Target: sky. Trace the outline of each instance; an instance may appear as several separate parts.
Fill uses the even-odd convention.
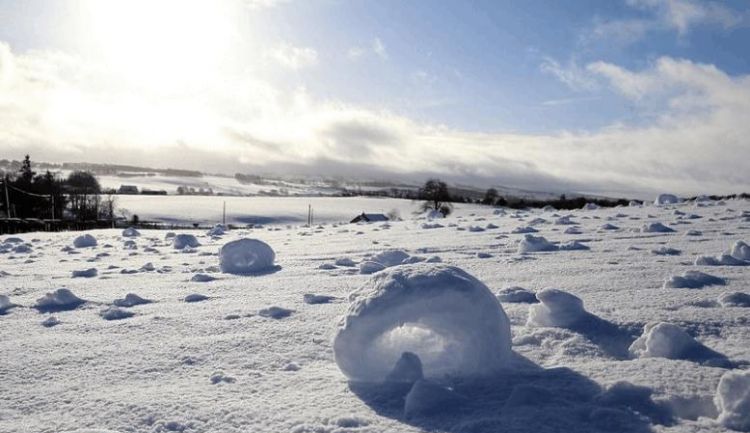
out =
[[[21,159],[26,153],[43,162],[79,161],[196,169],[208,172],[337,176],[420,181],[430,176],[481,187],[499,185],[545,191],[572,191],[641,197],[660,192],[686,194],[743,192],[750,187],[750,1],[649,0],[487,1],[383,0],[0,0],[0,158]]]

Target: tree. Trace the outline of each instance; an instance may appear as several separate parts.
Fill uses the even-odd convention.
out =
[[[439,211],[445,215],[449,214],[451,210],[451,206],[448,203],[451,199],[446,183],[437,179],[429,179],[419,191],[419,198],[426,201],[423,205],[423,209],[431,209]]]
[[[86,220],[97,219],[99,215],[100,194],[101,188],[99,183],[92,173],[84,171],[74,171],[68,177],[66,182],[69,194],[72,213],[80,220]]]
[[[22,166],[20,170],[20,175],[21,173],[20,179],[26,186],[31,184],[35,174],[36,173],[32,171],[31,166],[30,156],[27,154],[22,162]]]
[[[498,197],[498,191],[494,188],[489,188],[486,192],[483,200],[482,201],[483,204],[488,205],[493,205],[497,199]]]

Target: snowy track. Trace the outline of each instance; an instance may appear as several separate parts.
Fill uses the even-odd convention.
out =
[[[235,230],[214,238],[193,230],[200,246],[177,251],[165,232],[140,230],[140,236],[124,238],[121,230],[90,231],[97,245],[77,248],[73,244],[77,233],[37,233],[0,238],[0,294],[9,297],[0,304],[0,431],[4,433],[80,431],[153,432],[379,432],[612,431],[723,432],[713,400],[722,374],[747,370],[750,365],[750,308],[721,306],[721,294],[750,291],[750,266],[695,266],[695,258],[731,252],[736,241],[750,242],[750,202],[729,202],[550,212],[514,212],[496,216],[491,208],[465,205],[435,228],[422,228],[427,221],[409,216],[410,202],[387,204],[387,208],[402,206],[405,221],[373,224]],[[536,292],[548,286],[572,293],[583,301],[587,319],[562,328],[527,324],[530,303],[502,303],[510,322],[514,350],[530,368],[482,383],[454,382],[463,410],[426,418],[405,418],[402,407],[382,403],[369,391],[349,382],[333,360],[332,341],[349,306],[347,295],[373,278],[360,273],[359,264],[393,248],[424,259],[438,255],[444,264],[463,269],[496,293],[514,285]],[[650,322],[672,323],[731,363],[721,366],[693,360],[627,356],[628,347]],[[218,251],[227,242],[244,237],[259,239],[274,248],[277,270],[256,275],[235,275],[221,272]],[[39,299],[61,287],[87,302],[47,314],[34,308]],[[699,271],[725,281],[697,288],[665,288],[665,282],[688,271]],[[525,235],[512,230],[530,225],[555,248],[519,254],[519,244]],[[153,302],[120,309],[134,313],[132,317],[102,314],[130,292]],[[553,223],[569,213],[582,234],[564,234],[569,225]],[[658,221],[675,232],[643,233],[644,226]],[[644,392],[607,387],[623,380],[648,389]],[[329,303],[305,303],[304,294],[335,296]],[[559,245],[578,239],[590,250],[566,250]],[[98,272],[90,278],[72,278],[73,273],[95,268]],[[196,273],[216,277],[213,281],[190,280]],[[208,297],[198,302],[184,302],[193,293]],[[680,251],[674,254],[655,254],[662,246]],[[618,229],[601,229],[607,223]]]

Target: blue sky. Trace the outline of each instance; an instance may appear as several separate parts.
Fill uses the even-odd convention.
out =
[[[452,180],[483,185],[502,184],[532,188],[639,194],[668,189],[683,193],[748,190],[747,166],[729,155],[750,155],[744,119],[750,117],[743,95],[750,95],[750,4],[743,0],[715,2],[692,0],[467,1],[261,0],[119,2],[103,0],[0,0],[0,90],[0,121],[13,127],[0,134],[0,144],[13,158],[33,149],[41,159],[107,160],[114,153],[129,163],[249,172],[271,171],[409,178],[438,174]]]

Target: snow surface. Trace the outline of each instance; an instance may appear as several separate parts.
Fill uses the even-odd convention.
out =
[[[17,306],[0,315],[0,430],[4,433],[49,432],[337,432],[605,432],[716,433],[739,427],[748,414],[746,386],[719,386],[721,378],[746,374],[750,365],[749,266],[695,266],[696,257],[721,255],[740,241],[750,242],[750,202],[735,200],[641,206],[568,212],[581,233],[564,233],[569,224],[537,224],[538,234],[556,247],[575,240],[591,249],[518,255],[518,245],[525,236],[511,231],[540,217],[552,222],[561,217],[537,210],[507,210],[461,204],[435,228],[423,230],[424,217],[410,214],[419,204],[408,201],[348,198],[312,200],[320,226],[304,227],[309,198],[251,198],[240,213],[239,202],[228,201],[228,222],[238,221],[243,214],[266,215],[276,225],[250,229],[238,228],[215,240],[203,230],[176,231],[195,236],[200,245],[186,251],[174,249],[163,231],[142,230],[134,250],[124,248],[121,230],[89,231],[99,242],[91,248],[72,248],[72,240],[82,233],[33,233],[0,237],[0,293]],[[436,331],[415,327],[395,337],[398,343],[380,366],[386,378],[406,352],[418,354],[424,378],[417,381],[414,357],[397,369],[403,379],[381,389],[350,382],[335,362],[333,341],[351,306],[347,295],[381,275],[429,266],[424,263],[391,266],[373,274],[360,274],[358,265],[388,250],[400,250],[412,257],[428,257],[464,271],[485,285],[493,298],[507,287],[522,287],[534,293],[551,286],[582,299],[586,314],[568,327],[528,326],[529,310],[537,304],[502,302],[509,323],[513,354],[503,370],[477,380],[436,375],[436,359],[463,351],[433,353]],[[649,322],[672,324],[714,353],[708,357],[634,357],[627,351]],[[262,240],[275,251],[278,271],[250,277],[221,273],[218,251],[227,243],[244,237]],[[202,214],[211,225],[220,221],[222,197],[188,197],[178,206],[168,197],[127,196],[127,201],[166,221],[189,221]],[[664,280],[696,269],[722,279],[725,284],[692,289],[664,287]],[[399,208],[404,221],[361,225],[338,224],[362,212],[385,212]],[[676,229],[677,233],[641,232],[639,227],[656,220]],[[99,314],[114,305],[135,315],[108,321]],[[115,304],[131,293],[153,302],[129,307]],[[295,312],[278,320],[258,314],[274,306]],[[307,304],[304,294],[334,296],[334,302]],[[72,271],[94,267],[99,275],[91,278],[72,278]],[[219,277],[208,284],[189,281],[196,273]],[[680,255],[653,255],[662,246],[682,251]],[[15,245],[31,245],[31,253],[13,253]],[[198,292],[203,302],[185,303],[186,296]],[[621,227],[618,231],[598,231],[605,222]],[[498,229],[470,232],[469,226],[487,227],[490,222]],[[334,263],[335,270],[318,270],[321,263]],[[168,206],[161,215],[160,199]]]

